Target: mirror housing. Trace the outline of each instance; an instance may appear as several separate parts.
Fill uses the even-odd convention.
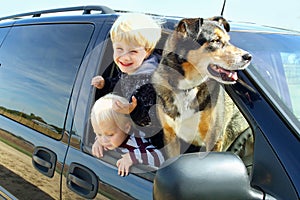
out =
[[[167,160],[160,168],[157,172],[154,181],[153,195],[155,200],[178,199],[203,199],[207,200],[228,199],[232,200],[235,199],[264,199],[264,193],[251,187],[246,168],[240,158],[234,154],[227,152],[197,152],[199,153],[183,154],[178,157]]]

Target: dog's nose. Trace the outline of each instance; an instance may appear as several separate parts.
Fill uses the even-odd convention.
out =
[[[247,53],[243,55],[242,58],[247,61],[250,61],[252,59],[252,55],[248,53]]]

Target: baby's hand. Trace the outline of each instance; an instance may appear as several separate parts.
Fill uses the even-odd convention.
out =
[[[129,114],[134,110],[137,105],[137,100],[133,95],[132,100],[132,102],[127,104],[124,104],[119,101],[115,101],[115,103],[113,105],[113,109],[117,112],[124,114]]]
[[[103,147],[98,140],[100,139],[98,138],[94,143],[92,146],[92,154],[97,157],[99,158],[103,157]]]
[[[105,81],[103,77],[101,76],[96,76],[92,78],[91,85],[92,85],[97,88],[100,89],[102,89],[104,87]]]
[[[122,158],[118,160],[116,164],[118,168],[118,175],[123,176],[127,176],[129,174],[129,170],[132,165],[133,165],[133,163],[130,157],[129,153],[125,153],[127,154],[122,155]]]

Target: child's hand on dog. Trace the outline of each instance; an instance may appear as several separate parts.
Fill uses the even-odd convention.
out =
[[[92,78],[91,85],[92,85],[98,89],[102,89],[104,87],[105,81],[103,77],[101,76],[96,76]]]
[[[130,157],[129,153],[125,153],[127,154],[122,155],[122,158],[118,160],[116,164],[118,168],[118,175],[123,176],[127,176],[129,174],[129,170],[132,165],[133,165],[133,163]]]
[[[113,108],[116,112],[124,114],[129,114],[134,110],[137,105],[137,100],[133,95],[132,98],[132,102],[127,104],[124,104],[119,101],[115,101],[113,105]]]

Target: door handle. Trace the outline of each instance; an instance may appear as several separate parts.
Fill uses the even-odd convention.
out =
[[[71,163],[67,175],[67,185],[69,189],[87,199],[92,199],[96,196],[98,188],[98,178],[94,172],[88,168],[80,164],[76,163]]]
[[[45,175],[51,178],[55,175],[54,174],[57,158],[56,154],[52,151],[46,148],[42,147],[35,147],[32,157],[32,163],[35,168],[40,172]]]
[[[33,157],[33,161],[42,166],[49,169],[50,167],[51,169],[51,165],[52,166],[50,162],[48,162],[45,160],[35,155]]]
[[[93,185],[86,181],[80,178],[79,178],[72,174],[69,174],[68,177],[69,181],[76,184],[77,185],[82,188],[86,190],[90,190],[89,191],[93,190]]]

